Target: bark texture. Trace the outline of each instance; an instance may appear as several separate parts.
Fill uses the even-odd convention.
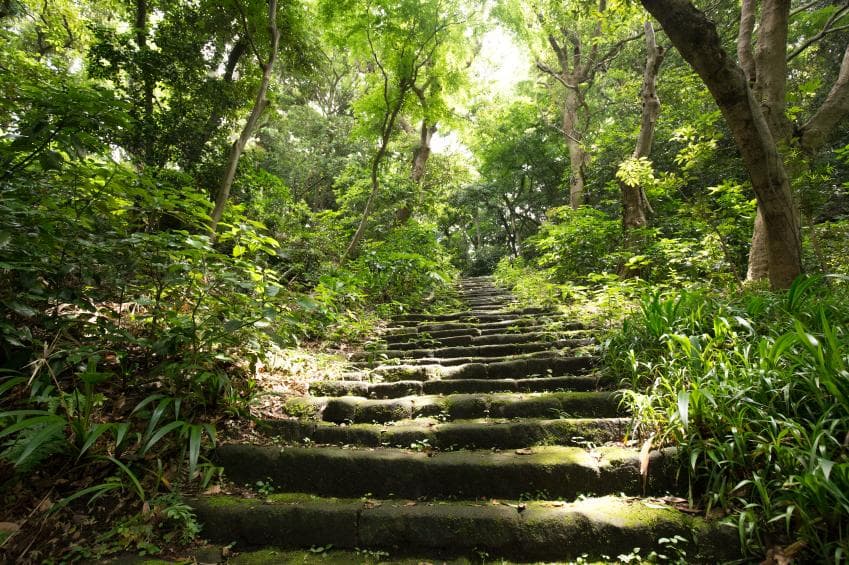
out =
[[[262,78],[250,113],[238,139],[232,145],[229,153],[224,176],[216,194],[214,207],[211,217],[210,229],[214,235],[225,210],[240,159],[248,142],[253,134],[260,117],[269,103],[266,97],[270,82],[273,68],[276,61],[279,47],[280,35],[277,25],[277,0],[269,0],[268,17],[269,23],[270,49],[268,59],[261,63],[262,71]]]
[[[562,131],[568,147],[570,160],[570,205],[574,210],[585,203],[585,170],[589,160],[589,156],[582,142],[584,126],[581,122],[581,110],[586,107],[584,98],[586,90],[590,87],[597,73],[619,53],[626,43],[639,37],[641,33],[630,36],[615,43],[603,52],[599,49],[603,39],[603,30],[599,21],[587,36],[582,37],[577,30],[570,29],[564,24],[558,35],[550,34],[547,39],[557,58],[559,68],[555,69],[538,60],[536,64],[538,68],[551,76],[564,86],[566,90],[563,105]],[[606,0],[599,0],[598,9],[599,13],[604,13],[607,7]]]
[[[413,153],[412,165],[410,178],[417,188],[422,182],[426,171],[427,163],[432,152],[431,143],[433,136],[437,130],[436,124],[429,125],[426,120],[422,120],[420,131],[419,143]],[[402,224],[406,223],[412,215],[413,207],[412,203],[408,201],[400,208],[396,214],[396,219],[397,223]]]
[[[635,159],[650,157],[653,142],[657,119],[660,113],[661,105],[657,93],[657,76],[665,55],[664,50],[657,45],[655,32],[651,22],[646,22],[644,26],[646,45],[646,62],[641,93],[642,103],[641,124],[635,149],[631,157]],[[626,233],[631,229],[647,227],[651,208],[643,186],[630,186],[620,180],[623,206],[623,229]]]
[[[789,0],[764,0],[758,31],[758,46],[755,59],[747,59],[753,50],[751,29],[754,19],[754,0],[744,0],[741,11],[741,24],[738,39],[738,57],[749,78],[760,103],[773,137],[779,145],[789,145],[795,141],[810,156],[824,147],[829,135],[837,124],[849,114],[849,47],[845,50],[838,77],[825,100],[809,120],[802,126],[794,126],[786,117],[786,89],[787,61],[829,33],[835,21],[835,15],[842,13],[839,9],[826,23],[821,32],[806,40],[786,56],[788,22],[791,15]],[[769,269],[768,237],[765,230],[764,212],[759,202],[755,220],[748,263],[747,280],[760,280],[768,277]]]
[[[684,58],[703,80],[720,109],[731,131],[744,162],[761,208],[768,239],[769,280],[774,288],[787,288],[801,272],[801,238],[798,215],[782,160],[764,115],[750,88],[745,72],[725,53],[714,24],[687,0],[641,0],[643,5],[663,26],[670,39]]]

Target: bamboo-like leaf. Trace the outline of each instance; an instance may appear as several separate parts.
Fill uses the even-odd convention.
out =
[[[28,428],[44,425],[66,425],[66,420],[60,416],[53,414],[48,414],[46,415],[38,416],[24,420],[11,425],[0,431],[0,437],[4,437]]]
[[[194,476],[200,452],[201,442],[202,426],[197,424],[189,426],[189,477],[191,480]]]
[[[687,391],[679,391],[677,397],[677,405],[678,413],[685,430],[689,428],[689,405],[690,393]]]
[[[181,421],[176,421],[168,424],[159,429],[145,444],[140,453],[142,455],[146,454],[148,450],[167,434],[185,425],[185,422]]]
[[[108,430],[113,429],[114,425],[113,423],[102,423],[96,425],[88,435],[78,454],[78,459],[81,458],[84,453]]]
[[[106,492],[124,487],[121,482],[116,480],[117,481],[109,481],[80,490],[58,501],[50,508],[49,513],[53,513],[68,505],[72,501],[90,494],[93,494],[92,500]]]
[[[65,426],[65,421],[60,418],[60,422],[56,422],[47,425],[32,436],[27,438],[25,448],[15,461],[14,466],[20,466],[36,449],[49,440],[56,436]]]
[[[123,463],[117,459],[111,456],[107,456],[106,459],[118,466],[121,471],[124,472],[131,481],[137,494],[143,502],[145,499],[145,493],[136,475]]]

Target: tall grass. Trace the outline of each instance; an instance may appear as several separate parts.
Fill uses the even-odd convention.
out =
[[[691,499],[710,512],[722,512],[736,527],[747,550],[758,553],[775,546],[792,546],[798,557],[816,562],[845,562],[849,553],[849,344],[849,299],[844,286],[830,287],[820,278],[801,278],[785,293],[751,290],[729,298],[701,290],[649,294],[642,299],[640,311],[627,319],[621,332],[608,342],[608,366],[628,376],[632,389],[624,399],[634,414],[634,433],[659,443],[679,445],[689,478]]]

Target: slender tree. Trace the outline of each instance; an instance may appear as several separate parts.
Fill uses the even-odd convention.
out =
[[[256,59],[262,70],[262,76],[259,88],[256,94],[252,108],[239,136],[232,144],[228,157],[223,178],[215,196],[214,207],[211,217],[210,229],[214,234],[223,215],[238,166],[239,161],[249,140],[251,139],[260,117],[270,102],[266,98],[279,47],[280,35],[277,25],[277,0],[268,0],[268,24],[269,48],[267,57],[263,58],[254,42],[246,17],[242,14],[244,22],[246,36]]]
[[[636,145],[631,157],[634,160],[645,159],[650,156],[653,143],[657,119],[660,113],[661,105],[657,93],[657,77],[665,55],[665,49],[657,44],[656,36],[652,23],[647,21],[644,25],[644,29],[646,45],[646,61],[641,92],[642,103],[641,122]],[[622,196],[623,210],[623,229],[626,233],[631,229],[647,227],[651,208],[644,187],[639,183],[633,184],[620,179],[619,183]]]

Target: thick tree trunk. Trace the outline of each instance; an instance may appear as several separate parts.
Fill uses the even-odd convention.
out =
[[[239,161],[262,113],[269,103],[266,97],[274,64],[275,64],[279,45],[280,35],[277,25],[277,0],[269,0],[268,16],[269,20],[269,32],[271,40],[269,58],[262,66],[263,72],[261,82],[250,113],[239,137],[233,144],[229,154],[224,176],[215,197],[215,203],[211,218],[210,230],[214,234],[223,215],[235,177]]]
[[[665,54],[662,49],[657,46],[655,33],[651,22],[645,22],[645,34],[647,51],[643,82],[641,93],[642,99],[642,105],[641,124],[635,149],[631,157],[637,159],[650,156],[656,124],[661,108],[660,101],[657,95],[657,76]],[[648,216],[651,210],[644,188],[640,185],[630,186],[620,180],[623,208],[623,230],[626,234],[630,230],[648,226]]]
[[[585,198],[585,168],[588,157],[581,140],[581,133],[578,127],[578,119],[580,107],[582,103],[581,95],[577,88],[567,88],[564,105],[563,116],[563,131],[565,136],[570,158],[570,205],[574,210],[584,204]]]
[[[786,78],[786,58],[787,24],[789,17],[789,3],[785,0],[774,0],[765,5],[759,28],[757,70],[757,91],[774,138],[781,143],[790,143],[794,136],[805,153],[812,154],[821,149],[835,125],[849,114],[849,45],[845,50],[838,77],[825,100],[809,121],[793,133],[791,123],[785,118]],[[758,205],[748,263],[747,280],[753,281],[767,278],[769,267],[766,234],[762,208]],[[742,16],[746,16],[746,4],[744,3]],[[740,42],[738,38],[738,55]],[[743,31],[741,20],[741,36]]]
[[[645,8],[661,23],[672,42],[705,83],[719,107],[732,133],[747,169],[762,212],[767,235],[770,282],[774,288],[787,288],[801,272],[801,238],[798,215],[791,191],[789,181],[775,142],[759,104],[754,98],[744,72],[724,51],[714,23],[709,20],[687,0],[641,0]]]

